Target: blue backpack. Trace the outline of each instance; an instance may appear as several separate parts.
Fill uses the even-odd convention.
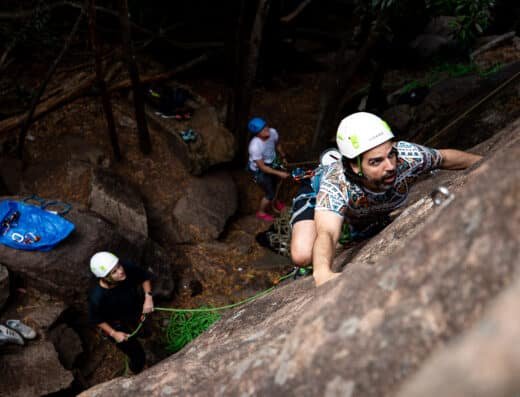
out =
[[[43,204],[39,206],[28,204],[22,201],[17,201],[5,200],[0,203],[0,244],[16,249],[32,251],[49,251],[70,234],[75,228],[73,224],[69,221],[57,214],[44,208],[52,203]]]

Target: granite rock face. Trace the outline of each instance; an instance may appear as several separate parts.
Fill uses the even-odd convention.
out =
[[[518,327],[512,327],[507,335],[497,319],[492,321],[490,330],[482,326],[484,310],[504,291],[506,303],[496,302],[506,313],[499,320],[515,321],[517,310],[506,297],[519,293],[512,282],[519,269],[520,239],[520,177],[517,160],[520,156],[520,129],[518,124],[508,132],[507,141],[479,167],[465,172],[452,172],[450,190],[454,197],[435,207],[428,197],[433,181],[417,185],[409,207],[388,227],[364,246],[344,269],[341,276],[319,288],[315,288],[310,278],[283,284],[270,294],[229,313],[209,330],[177,354],[132,378],[116,379],[85,391],[82,396],[142,395],[157,396],[181,395],[200,396],[332,396],[367,397],[395,396],[406,381],[412,378],[433,353],[474,326],[478,327],[452,349],[469,349],[462,344],[471,343],[473,350],[491,354],[494,350],[481,344],[499,342],[483,335],[477,337],[478,332],[506,336],[511,342],[520,338]],[[476,395],[514,395],[520,392],[520,386],[514,382],[520,360],[520,352],[511,346],[497,350],[498,354],[507,354],[509,365],[494,366],[497,379],[511,380],[511,387],[505,389],[509,394],[490,392]],[[455,368],[461,373],[475,374],[484,364],[481,356],[474,354],[473,359],[459,360],[452,354],[445,354],[436,361],[452,362],[441,366],[432,382],[438,385],[448,368]],[[401,395],[449,395],[444,392],[417,394],[410,390],[432,390],[431,385],[418,389],[413,385]],[[335,265],[340,267],[346,256],[338,255]],[[434,177],[445,182],[447,178],[444,173]],[[419,372],[418,382],[426,382],[424,374]]]

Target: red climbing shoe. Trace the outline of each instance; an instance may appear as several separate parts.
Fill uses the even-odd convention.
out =
[[[272,215],[265,213],[257,212],[256,214],[256,218],[257,218],[264,221],[269,222],[270,222],[274,221],[274,217]]]
[[[286,206],[282,201],[278,201],[278,200],[274,202],[274,208],[279,211],[282,211]]]

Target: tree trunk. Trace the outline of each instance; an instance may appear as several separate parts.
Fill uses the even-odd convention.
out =
[[[25,139],[27,132],[31,125],[31,121],[41,97],[43,94],[55,71],[58,64],[70,45],[71,42],[76,33],[85,11],[88,5],[88,0],[86,0],[79,15],[76,20],[71,31],[64,44],[60,52],[49,69],[44,79],[37,92],[32,99],[29,110],[25,119],[22,124],[18,142],[17,153],[19,159],[23,158]]]
[[[367,37],[362,46],[356,51],[355,56],[346,64],[345,60],[348,47],[346,40],[337,54],[333,65],[330,72],[325,76],[325,80],[322,84],[322,93],[320,105],[320,111],[317,124],[311,146],[312,154],[317,154],[321,148],[321,144],[326,137],[330,136],[337,126],[340,118],[341,106],[342,100],[351,82],[361,67],[366,63],[370,56],[372,50],[377,44],[380,37],[380,19],[378,18],[372,25]]]
[[[250,38],[248,55],[243,66],[243,72],[241,84],[235,97],[236,120],[234,132],[238,142],[238,155],[241,161],[245,162],[247,158],[247,152],[248,134],[243,132],[248,120],[251,104],[253,87],[257,72],[259,58],[265,23],[270,9],[271,0],[259,0]]]
[[[138,133],[140,147],[142,154],[149,154],[151,151],[151,142],[146,120],[144,105],[144,97],[142,87],[140,81],[139,74],[133,51],[131,40],[128,4],[128,0],[120,0],[120,4],[119,11],[124,55],[128,66],[129,75],[132,82],[133,96]]]
[[[101,95],[103,108],[107,124],[107,130],[113,151],[114,157],[116,161],[120,161],[121,155],[114,119],[112,107],[105,83],[102,64],[102,58],[97,40],[96,27],[96,17],[95,0],[90,0],[89,17],[89,28],[91,44],[95,57],[96,85]]]
[[[226,121],[226,126],[235,134],[238,143],[239,134],[243,131],[238,124],[238,110],[239,105],[237,100],[240,90],[244,68],[243,67],[244,62],[243,62],[245,51],[245,38],[247,34],[246,12],[247,8],[246,6],[247,0],[239,0],[239,9],[237,15],[237,27],[234,39],[234,59],[233,63],[234,67],[232,78],[233,82],[233,90],[230,94],[228,100],[228,111]]]

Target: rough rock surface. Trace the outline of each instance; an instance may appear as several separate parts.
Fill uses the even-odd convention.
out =
[[[1,264],[0,265],[0,310],[2,310],[9,297],[10,291],[9,274],[7,268]]]
[[[320,288],[313,288],[311,278],[283,285],[270,294],[231,313],[179,353],[130,379],[116,379],[88,390],[81,396],[140,395],[162,396],[175,395],[208,396],[249,395],[350,396],[394,396],[405,380],[415,373],[432,352],[478,322],[489,302],[508,286],[517,272],[520,246],[520,177],[516,160],[520,155],[520,128],[510,130],[508,143],[478,168],[468,173],[453,173],[458,182],[450,187],[455,197],[434,208],[421,185],[414,187],[424,194],[382,232],[368,243],[343,271],[340,277]],[[513,379],[518,372],[518,365],[495,367],[504,378]],[[510,348],[509,353],[519,360],[518,349]],[[518,312],[514,306],[509,316],[512,322]],[[513,340],[520,338],[516,332]]]
[[[18,397],[41,396],[56,392],[69,387],[73,380],[73,374],[62,367],[58,359],[58,355],[55,350],[53,344],[49,341],[40,341],[39,343],[31,344],[24,347],[17,347],[3,350],[0,362],[0,396]]]
[[[81,340],[76,332],[71,328],[64,324],[60,324],[53,328],[49,333],[49,337],[58,353],[59,359],[65,369],[71,370],[74,366],[74,362],[83,351]]]
[[[413,397],[417,396],[426,397],[442,396],[461,397],[513,396],[518,395],[520,384],[517,373],[520,368],[520,353],[518,347],[518,340],[520,333],[520,324],[514,315],[518,308],[518,302],[520,298],[520,279],[517,278],[512,286],[500,294],[499,298],[476,325],[468,332],[433,356],[412,380],[408,382],[398,396],[403,397]]]
[[[148,237],[148,227],[146,213],[143,201],[137,189],[131,186],[117,176],[107,171],[98,168],[94,173],[92,180],[92,185],[89,200],[91,210],[101,215],[116,225],[120,229],[122,233],[134,233],[140,236]]]
[[[218,172],[194,179],[187,188],[185,194],[177,203],[173,211],[173,217],[180,230],[180,234],[178,238],[179,242],[207,241],[216,239],[222,232],[229,217],[234,214],[237,208],[237,190],[234,182],[230,176],[223,172]]]

